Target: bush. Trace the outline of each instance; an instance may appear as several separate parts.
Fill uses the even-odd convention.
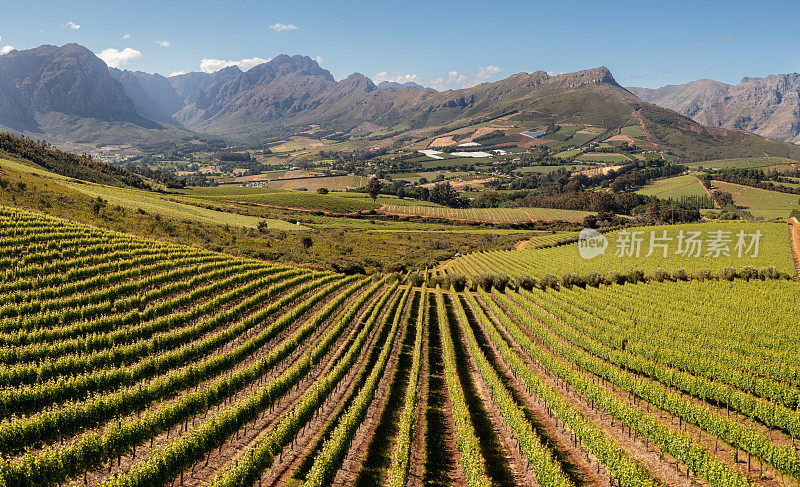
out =
[[[606,279],[607,284],[618,284],[620,285],[625,284],[626,280],[626,276],[623,275],[618,272],[611,272]]]
[[[494,275],[492,279],[492,284],[494,288],[501,292],[505,292],[506,287],[511,283],[511,279],[508,275],[502,274]]]
[[[739,272],[739,277],[747,281],[751,279],[759,279],[759,271],[754,268],[750,266],[744,266]]]
[[[585,284],[594,287],[599,287],[603,282],[604,284],[604,279],[602,275],[598,273],[594,272],[589,274],[585,277]]]
[[[550,288],[558,290],[560,288],[559,283],[559,279],[552,275],[547,275],[539,281],[539,287],[543,290]]]
[[[653,270],[652,279],[658,282],[663,282],[666,280],[670,280],[670,276],[668,272],[661,268],[659,268],[654,271]]]
[[[719,280],[723,280],[732,281],[737,277],[737,273],[735,268],[731,267],[725,267],[719,271],[718,276]]]
[[[481,288],[485,291],[491,291],[493,284],[493,276],[490,274],[481,274],[475,278],[475,285]]]
[[[702,282],[703,281],[711,279],[711,272],[707,269],[703,268],[699,268],[695,273],[695,279]]]
[[[584,278],[576,274],[567,273],[562,276],[561,282],[563,286],[569,289],[573,286],[577,286],[585,289],[586,283]]]
[[[674,279],[678,281],[685,281],[689,280],[690,277],[686,269],[682,268],[678,268],[673,274]]]
[[[780,279],[780,274],[775,267],[769,266],[771,267],[766,267],[759,270],[759,278],[763,280],[768,279]]]
[[[424,277],[421,273],[417,272],[413,272],[408,275],[408,282],[409,282],[415,287],[419,287],[423,285],[425,281]]]
[[[329,192],[328,188],[322,187],[321,187],[317,189],[317,193],[321,195],[325,195],[329,194]]]
[[[527,276],[520,276],[516,278],[516,285],[520,288],[530,291],[536,286],[537,282],[533,277],[525,275]]]
[[[627,281],[634,284],[645,281],[645,275],[643,271],[638,269],[634,269],[627,276]]]
[[[449,282],[450,286],[457,292],[461,292],[465,289],[467,282],[466,276],[462,275],[450,275]]]

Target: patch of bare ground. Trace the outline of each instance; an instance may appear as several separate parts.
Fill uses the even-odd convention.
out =
[[[666,486],[674,487],[686,485],[688,481],[681,472],[672,466],[674,459],[651,444],[646,445],[636,441],[619,429],[619,422],[593,407],[582,397],[575,394],[560,380],[527,353],[510,335],[499,321],[495,320],[498,329],[505,338],[507,342],[529,366],[531,371],[535,372],[555,389],[581,414],[603,430],[609,437],[613,438],[626,453],[645,467],[650,475]],[[532,335],[524,324],[518,323],[523,331],[542,348],[551,353],[549,349]],[[554,418],[557,426],[561,428],[563,433],[571,435],[563,423]],[[586,456],[589,452],[583,445],[579,446]],[[491,313],[491,309],[485,308],[487,314]],[[481,297],[475,296],[479,301]],[[503,304],[497,303],[502,308]]]
[[[424,436],[424,457],[421,484],[425,486],[454,486],[462,487],[467,484],[460,468],[460,459],[455,443],[455,425],[452,413],[452,406],[444,377],[444,365],[442,359],[442,346],[436,318],[435,300],[431,296],[427,311],[428,317],[428,376],[426,412]]]
[[[574,439],[557,427],[553,417],[549,414],[543,404],[533,398],[528,394],[525,386],[504,360],[494,344],[486,338],[487,334],[483,324],[470,313],[468,317],[472,328],[478,342],[487,358],[501,377],[517,403],[522,409],[527,419],[542,440],[549,448],[566,473],[577,486],[603,487],[610,484],[606,471],[592,454],[583,451],[574,444]],[[469,302],[462,299],[462,305],[468,310],[472,309]]]
[[[388,333],[387,310],[383,309],[380,314],[355,364],[337,386],[336,390],[324,403],[320,409],[322,417],[306,425],[302,433],[294,439],[293,445],[289,445],[283,450],[280,461],[273,465],[271,469],[262,475],[262,485],[291,485],[302,481],[312,466],[316,456],[336,426],[338,420],[348,409],[370,371],[370,367]]]
[[[663,410],[657,406],[616,386],[603,378],[583,369],[579,368],[579,372],[629,405],[638,407],[641,411],[654,418],[658,412],[658,419],[669,428],[682,431],[714,454],[719,460],[736,469],[754,484],[769,486],[787,485],[796,486],[800,484],[797,480],[784,475],[771,465],[725,442],[694,424],[689,423],[678,416]],[[783,432],[771,429],[753,419],[684,393],[680,393],[683,401],[690,402],[708,409],[757,431],[768,437],[773,444],[798,449],[794,439]],[[637,380],[658,387],[666,387],[662,383],[636,373]],[[581,349],[560,336],[553,330],[548,328],[552,334],[565,344],[579,350]],[[635,440],[637,435],[628,430]],[[533,338],[532,334],[526,330],[526,334]],[[540,307],[544,312],[548,311]],[[554,319],[558,318],[551,314]]]
[[[95,484],[128,471],[139,460],[146,459],[154,452],[164,447],[172,440],[184,435],[190,427],[201,424],[212,410],[217,411],[245,397],[252,391],[283,373],[292,363],[315,343],[319,337],[335,319],[335,315],[330,317],[297,347],[292,354],[273,367],[258,379],[234,395],[215,405],[210,405],[208,409],[183,423],[172,427],[143,444],[138,445],[128,454],[115,461],[86,473],[89,484]],[[152,410],[168,405],[185,395],[197,390],[217,380],[223,375],[231,375],[233,370],[246,367],[266,355],[277,345],[297,330],[311,316],[327,304],[334,297],[330,296],[314,306],[271,340],[256,353],[251,355],[234,367],[204,381],[193,388],[184,390],[177,394],[150,406]],[[246,336],[240,336],[237,343],[233,343],[220,348],[216,353],[222,353],[226,350],[234,347],[271,324],[273,319],[261,324]],[[138,418],[140,411],[120,419],[120,421],[132,421]],[[96,429],[101,434],[105,426]],[[291,392],[296,394],[297,387]],[[221,450],[217,455],[222,455]]]

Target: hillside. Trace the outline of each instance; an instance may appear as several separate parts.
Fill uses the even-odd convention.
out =
[[[731,85],[708,79],[699,80],[680,85],[670,85],[655,89],[631,87],[630,91],[647,102],[661,106],[685,115],[701,124],[748,131],[773,139],[800,143],[800,74],[792,73],[756,78],[744,78],[739,84]]]

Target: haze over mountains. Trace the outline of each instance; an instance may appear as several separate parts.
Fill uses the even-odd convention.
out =
[[[702,124],[749,131],[774,139],[800,143],[800,73],[767,76],[763,78],[744,78],[739,84],[731,85],[708,79],[703,79],[680,85],[670,85],[655,89],[631,87],[627,89],[645,101],[679,112]]]
[[[563,123],[593,124],[607,129],[610,137],[626,126],[643,124],[654,149],[668,150],[685,157],[751,155],[800,155],[800,147],[766,140],[748,133],[703,126],[671,111],[642,101],[617,83],[606,67],[553,76],[542,71],[515,74],[505,79],[468,88],[441,92],[411,84],[383,83],[377,86],[369,78],[357,73],[339,81],[309,57],[280,55],[243,73],[236,65],[213,73],[190,73],[167,78],[160,75],[109,68],[87,48],[74,44],[47,46],[0,55],[0,126],[36,137],[75,142],[143,145],[191,140],[199,134],[223,137],[233,141],[248,142],[293,134],[314,126],[318,137],[399,137],[409,140],[500,117],[541,126]],[[639,94],[654,99],[648,92]]]

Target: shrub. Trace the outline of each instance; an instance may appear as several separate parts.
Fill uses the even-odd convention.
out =
[[[652,279],[658,282],[663,282],[666,280],[670,280],[670,276],[668,272],[661,268],[657,268],[659,269],[654,270],[652,275]]]
[[[604,284],[604,279],[602,275],[598,273],[594,272],[589,274],[585,277],[585,284],[594,287],[599,287],[603,282]]]
[[[759,271],[754,268],[750,266],[744,266],[739,272],[739,277],[748,281],[751,279],[759,279]]]
[[[673,274],[674,279],[678,281],[685,281],[689,280],[690,277],[686,269],[682,268],[678,268]]]
[[[606,281],[609,284],[621,284],[619,285],[625,284],[626,280],[626,276],[623,275],[618,272],[612,272],[607,276]]]
[[[759,278],[763,280],[766,279],[776,279],[780,278],[780,274],[775,267],[769,266],[771,267],[766,267],[759,270]]]
[[[539,287],[543,290],[549,288],[555,289],[559,289],[559,279],[552,275],[547,275],[541,279],[539,283]]]
[[[737,273],[735,268],[731,267],[726,267],[721,269],[718,274],[718,278],[721,280],[733,281],[737,277]]]
[[[537,284],[536,280],[533,277],[525,275],[527,276],[520,276],[516,278],[516,285],[521,288],[529,291],[533,289]]]
[[[711,273],[708,269],[704,268],[699,268],[695,273],[695,279],[702,282],[703,281],[711,279]]]
[[[645,281],[645,275],[643,271],[639,269],[635,269],[630,272],[627,276],[627,281],[634,284]]]
[[[562,285],[567,288],[571,288],[573,286],[577,286],[585,289],[586,283],[584,278],[576,274],[567,273],[562,276]]]

